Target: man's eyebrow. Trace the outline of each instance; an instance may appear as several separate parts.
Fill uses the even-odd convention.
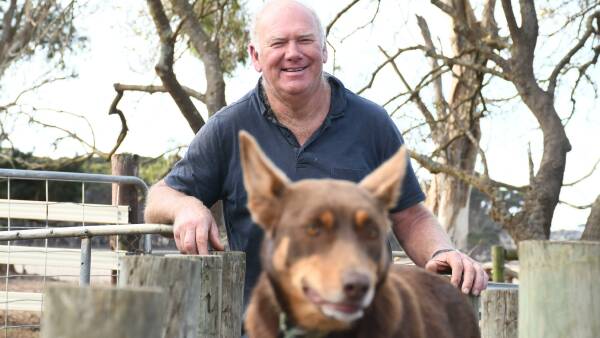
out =
[[[316,35],[313,33],[306,33],[308,34],[303,34],[298,37],[299,39],[312,38],[312,39],[316,38]]]
[[[286,39],[282,37],[274,37],[270,38],[266,41],[269,43],[279,42],[286,41]]]

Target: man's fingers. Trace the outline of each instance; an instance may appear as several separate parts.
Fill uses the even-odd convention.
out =
[[[459,287],[462,277],[464,268],[463,265],[461,254],[457,252],[451,252],[446,255],[448,264],[449,264],[452,271],[451,282],[455,287]]]
[[[207,255],[208,253],[208,229],[199,227],[196,228],[195,237],[195,242],[197,249],[197,253],[201,255]]]
[[[463,273],[462,292],[465,294],[469,294],[472,288],[477,274],[473,265],[473,262],[466,256],[461,254],[461,258],[463,263]]]
[[[198,249],[197,245],[196,236],[199,231],[196,231],[196,229],[192,227],[185,230],[184,235],[183,243],[184,253],[189,254],[196,254],[198,253]]]
[[[181,233],[179,230],[179,228],[174,226],[173,234],[177,249],[181,252],[183,253],[183,246],[181,238],[180,240]]]
[[[473,293],[474,295],[478,295],[484,290],[487,288],[488,276],[487,274],[482,267],[478,264],[477,263],[476,270],[477,274],[475,282],[473,288]]]
[[[224,246],[221,242],[220,240],[220,236],[218,226],[214,221],[211,225],[209,232],[209,240],[211,245],[213,249],[218,251],[222,251],[224,250]]]

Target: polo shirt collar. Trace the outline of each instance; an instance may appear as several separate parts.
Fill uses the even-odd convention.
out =
[[[330,108],[328,114],[328,118],[337,118],[343,116],[347,103],[345,88],[341,81],[331,74],[325,73],[323,74],[328,81],[331,88],[331,99]],[[254,91],[254,94],[260,113],[267,118],[273,118],[274,115],[268,104],[266,97],[263,90],[262,81],[262,77],[259,79]]]

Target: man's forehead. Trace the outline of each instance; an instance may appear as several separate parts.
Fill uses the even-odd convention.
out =
[[[274,1],[263,8],[256,18],[258,27],[263,35],[276,35],[279,30],[280,35],[284,29],[289,28],[296,24],[304,27],[303,31],[297,33],[297,35],[318,34],[318,30],[319,24],[318,19],[315,14],[307,7],[295,1]]]

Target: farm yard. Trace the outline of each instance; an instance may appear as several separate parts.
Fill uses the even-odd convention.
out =
[[[0,338],[242,338],[242,317],[257,279],[259,288],[247,313],[250,338],[265,330],[286,338],[301,330],[327,337],[330,327],[359,333],[373,319],[402,312],[376,306],[400,270],[396,292],[418,295],[410,306],[429,330],[476,332],[478,324],[482,338],[600,338],[600,147],[596,146],[600,127],[600,0],[400,0],[193,0],[100,1],[0,0]],[[417,265],[444,276],[404,285],[412,269],[401,266],[379,273],[389,263],[380,244],[390,246],[393,265]],[[489,276],[488,287],[481,295],[459,299],[443,278],[477,292]],[[389,324],[389,333],[420,326],[418,320],[391,328],[391,320],[383,320],[368,334],[374,337]],[[426,308],[442,309],[447,300],[450,311],[417,312]],[[437,297],[429,282],[447,291]],[[448,323],[447,313],[465,318]],[[356,182],[353,186],[329,179]]]

